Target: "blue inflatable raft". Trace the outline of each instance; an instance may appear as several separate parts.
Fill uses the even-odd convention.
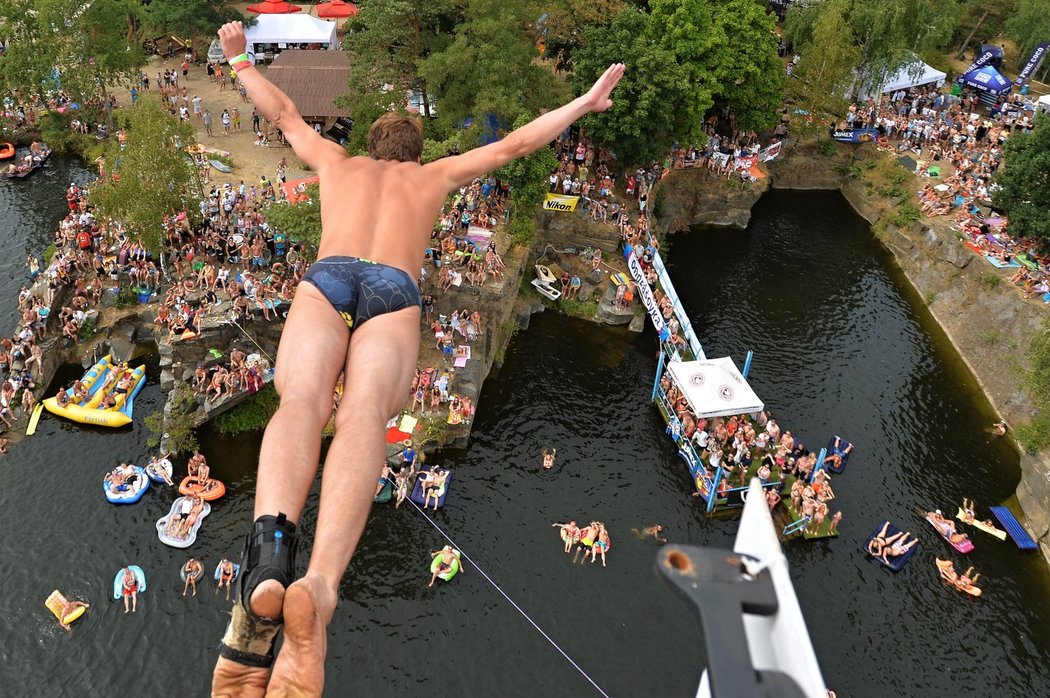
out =
[[[221,572],[221,566],[222,562],[220,561],[216,566],[213,577],[214,581],[218,582],[220,578]],[[239,575],[240,570],[240,566],[238,563],[234,563],[233,568],[233,576],[230,582],[236,581]]]
[[[419,475],[416,479],[410,498],[415,503],[425,508],[427,503],[423,496],[422,485],[423,481],[430,476],[431,467],[427,466],[422,466]],[[453,478],[453,472],[449,469],[442,469],[448,474],[444,483],[438,491],[438,500],[437,505],[439,509],[444,507],[449,487]]]
[[[832,436],[829,440],[826,450],[828,456],[835,455],[842,459],[837,466],[833,463],[826,463],[825,466],[831,473],[839,474],[843,472],[847,464],[852,451],[852,444],[838,436]]]
[[[883,560],[883,558],[872,555],[869,549],[869,545],[882,530],[883,526],[886,526],[886,537],[888,538],[896,534],[901,533],[901,530],[888,521],[883,522],[885,523],[879,525],[867,539],[862,547],[863,552],[868,556],[873,558],[878,562],[886,566],[895,571],[899,571],[908,561],[915,552],[919,545],[918,541],[901,555],[895,557],[887,555],[887,560]],[[917,540],[913,535],[913,539]]]
[[[138,466],[133,466],[134,474],[133,480],[129,483],[112,488],[109,482],[103,481],[103,491],[108,501],[114,504],[132,504],[138,502],[149,488],[150,478],[146,476],[145,470]]]
[[[127,568],[131,570],[136,579],[137,585],[137,593],[144,593],[147,588],[145,572],[137,565],[129,565]],[[118,600],[122,598],[124,569],[123,567],[116,573],[113,584],[113,599]]]

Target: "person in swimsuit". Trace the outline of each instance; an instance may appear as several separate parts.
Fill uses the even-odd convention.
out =
[[[383,487],[389,482],[393,482],[392,472],[388,465],[384,463],[383,468],[378,479],[373,498],[378,497],[382,491]]]
[[[235,574],[235,570],[234,563],[226,558],[223,558],[219,564],[219,575],[215,592],[217,594],[219,589],[226,588],[227,599],[228,599],[231,585]]]
[[[555,460],[556,453],[556,449],[549,449],[549,450],[545,448],[543,452],[543,468],[548,470],[553,468]]]
[[[561,533],[564,543],[564,552],[568,554],[571,551],[572,545],[578,542],[581,532],[577,525],[575,520],[571,520],[566,524],[558,523],[554,523],[551,527],[556,527],[561,529]]]
[[[441,556],[437,567],[433,573],[430,581],[427,587],[432,587],[439,575],[447,573],[451,571],[453,563],[459,560],[459,556],[453,550],[451,546],[445,546],[442,550],[432,554],[432,559]],[[463,566],[460,559],[460,568],[459,572],[464,572]]]
[[[448,475],[448,471],[440,468],[435,468],[426,479],[422,483],[421,487],[424,500],[424,510],[431,499],[434,501],[433,511],[438,511],[440,501]]]
[[[611,542],[604,524],[598,522],[597,537],[591,549],[592,550],[591,561],[593,565],[597,556],[600,554],[604,568],[606,565],[606,553]]]
[[[662,545],[667,543],[668,541],[660,535],[663,532],[664,528],[660,523],[640,529],[632,529],[632,530],[638,539],[652,538],[656,540],[658,544]]]
[[[196,597],[197,591],[196,583],[198,578],[203,572],[203,566],[201,562],[192,557],[182,567],[182,572],[185,578],[182,596],[185,597],[188,590],[192,588],[192,595]]]
[[[942,516],[940,509],[933,512],[927,512],[927,516],[941,535],[952,544],[958,544],[968,540],[968,535],[956,532],[955,522]]]
[[[129,599],[130,601],[130,611],[135,613],[137,605],[137,599],[138,585],[135,573],[128,567],[123,568],[122,587],[122,594],[125,611],[125,613],[129,613]]]
[[[79,608],[89,609],[91,604],[76,600],[69,600],[63,607],[59,617],[60,625],[66,630],[71,632],[71,625],[66,623],[62,620]]]
[[[336,610],[341,581],[365,526],[372,502],[369,493],[385,455],[385,423],[402,410],[417,360],[420,341],[421,298],[415,280],[447,194],[513,160],[546,146],[581,116],[610,108],[611,94],[625,70],[621,64],[612,65],[583,96],[546,113],[494,143],[422,165],[422,124],[416,117],[385,113],[368,130],[368,156],[351,157],[341,145],[325,139],[301,118],[292,100],[249,64],[242,22],[229,22],[219,30],[221,44],[255,108],[276,127],[300,159],[320,178],[322,232],[317,261],[306,272],[295,294],[280,342],[274,383],[281,401],[267,427],[260,453],[253,529],[246,545],[240,588],[213,675],[212,692],[220,695],[321,694],[323,682],[326,627]],[[296,581],[297,526],[320,461],[321,433],[331,417],[335,382],[345,371],[347,388],[335,415],[335,435],[325,461],[319,511],[307,574]],[[282,651],[274,666],[272,644],[283,627]],[[288,544],[275,550],[266,544],[278,531]],[[300,368],[308,359],[311,371]]]

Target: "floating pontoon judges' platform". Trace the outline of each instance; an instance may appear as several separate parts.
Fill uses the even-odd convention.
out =
[[[1005,529],[1017,546],[1021,549],[1038,549],[1038,544],[1027,532],[1008,508],[1004,506],[992,506],[990,511]]]
[[[674,545],[664,546],[658,555],[657,567],[667,581],[699,610],[706,645],[707,663],[697,694],[698,698],[719,698],[723,696],[776,696],[780,698],[826,698],[827,691],[790,578],[788,568],[759,481],[751,479],[734,548],[735,556],[716,549]]]

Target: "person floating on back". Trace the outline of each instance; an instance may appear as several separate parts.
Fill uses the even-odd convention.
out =
[[[298,156],[320,179],[322,233],[317,260],[299,284],[280,342],[275,379],[281,405],[268,424],[260,452],[254,520],[245,545],[232,614],[213,674],[212,691],[215,696],[320,695],[323,690],[327,627],[336,609],[341,581],[363,531],[371,507],[373,487],[385,455],[385,423],[403,408],[416,365],[420,338],[421,301],[415,278],[428,246],[431,231],[448,193],[511,161],[546,146],[579,117],[611,107],[610,95],[625,71],[622,64],[611,65],[585,95],[543,115],[492,144],[422,165],[422,127],[419,119],[391,113],[381,116],[368,131],[368,157],[350,157],[342,147],[323,138],[300,117],[293,102],[250,65],[242,23],[231,21],[218,30],[223,50],[258,111],[279,130]],[[306,575],[296,580],[297,526],[320,459],[321,434],[332,412],[334,385],[344,370],[346,390],[335,416],[335,434],[325,462],[316,530]],[[283,628],[282,649],[274,664],[274,640]]]

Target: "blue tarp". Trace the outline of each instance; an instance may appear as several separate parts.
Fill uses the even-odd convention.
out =
[[[1009,90],[1014,84],[1006,78],[997,70],[991,65],[985,65],[962,76],[961,81],[964,85],[984,92],[999,93]]]

